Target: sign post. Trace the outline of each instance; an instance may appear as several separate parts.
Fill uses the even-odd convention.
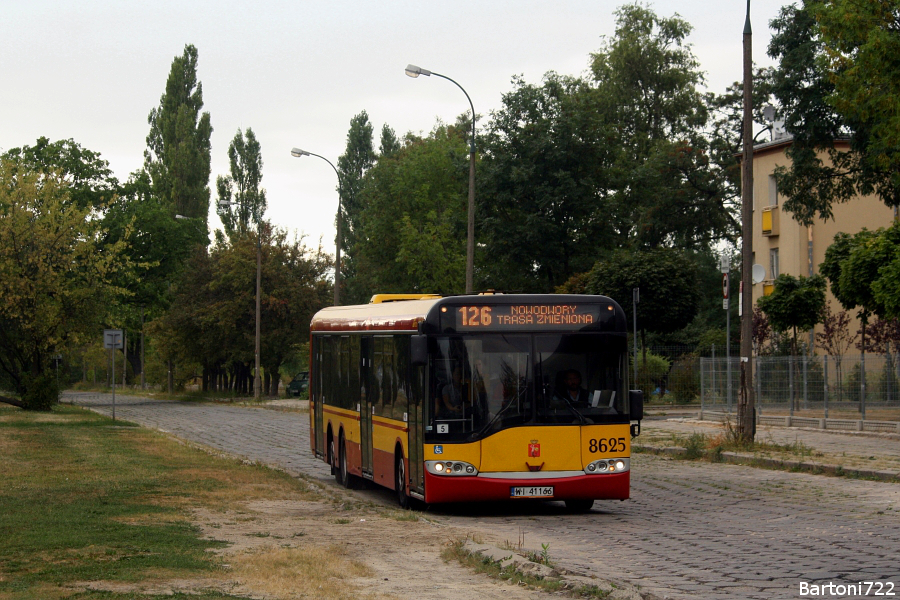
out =
[[[115,380],[116,376],[115,371],[115,349],[123,348],[123,334],[122,330],[104,330],[104,347],[110,350],[112,362],[112,418],[115,422]]]

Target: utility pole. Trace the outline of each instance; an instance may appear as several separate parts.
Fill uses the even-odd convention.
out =
[[[638,358],[637,325],[637,315],[636,311],[639,300],[639,288],[633,288],[633,351],[634,371],[637,372]]]
[[[754,399],[752,387],[752,282],[751,278],[752,266],[752,230],[753,168],[752,99],[752,32],[750,18],[750,0],[747,0],[747,9],[743,37],[743,152],[742,175],[742,260],[740,301],[741,305],[740,393],[737,415],[737,433],[744,442],[752,442],[755,437],[756,428]]]

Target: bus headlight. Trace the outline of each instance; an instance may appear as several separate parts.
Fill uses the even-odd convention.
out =
[[[472,464],[462,461],[425,461],[425,466],[427,471],[433,474],[445,476],[472,476],[477,475],[478,471]]]
[[[630,469],[630,458],[619,458],[617,459],[602,459],[591,462],[585,468],[585,472],[589,474],[602,473],[617,473],[631,470]]]

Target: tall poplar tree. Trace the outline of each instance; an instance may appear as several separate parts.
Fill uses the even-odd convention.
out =
[[[376,156],[373,143],[373,128],[369,120],[367,113],[364,109],[362,112],[352,118],[347,136],[347,144],[345,153],[338,158],[337,167],[341,177],[343,211],[348,227],[344,228],[344,235],[348,242],[352,242],[352,236],[358,224],[358,215],[360,211],[359,196],[363,178],[368,170],[373,166]]]
[[[389,125],[385,123],[382,128],[379,150],[379,159],[385,158],[389,158],[401,149],[402,145],[395,132]]]
[[[361,194],[366,173],[373,167],[376,157],[373,139],[373,127],[369,121],[368,113],[364,110],[351,119],[345,152],[338,158],[337,167],[340,175],[339,190],[341,195],[343,222],[340,229],[342,237],[341,246],[344,252],[341,268],[347,298],[351,301],[364,301],[367,297],[362,296],[356,278],[359,267],[357,248],[361,215],[365,208],[362,203]]]
[[[248,127],[245,135],[239,128],[229,146],[228,153],[230,165],[230,175],[217,177],[218,206],[217,213],[222,221],[226,233],[231,236],[236,232],[247,232],[251,223],[258,228],[267,206],[265,189],[260,188],[263,164],[260,145],[252,129]]]
[[[211,168],[210,147],[211,126],[209,112],[203,112],[202,85],[197,78],[198,50],[191,44],[185,46],[183,55],[173,60],[165,91],[157,108],[151,110],[147,120],[150,126],[145,153],[145,168],[150,175],[154,192],[170,205],[174,213],[194,218],[202,218],[206,224],[210,198],[209,181]]]

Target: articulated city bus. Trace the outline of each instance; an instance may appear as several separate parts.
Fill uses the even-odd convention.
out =
[[[426,503],[440,503],[528,498],[565,501],[570,511],[588,511],[596,499],[625,499],[629,498],[631,438],[639,433],[643,410],[642,392],[628,390],[627,328],[624,312],[616,302],[603,296],[493,294],[445,297],[376,295],[368,305],[329,307],[315,314],[311,324],[310,418],[312,451],[329,463],[338,482],[350,488],[364,479],[394,490],[401,506],[407,507],[412,497]]]

